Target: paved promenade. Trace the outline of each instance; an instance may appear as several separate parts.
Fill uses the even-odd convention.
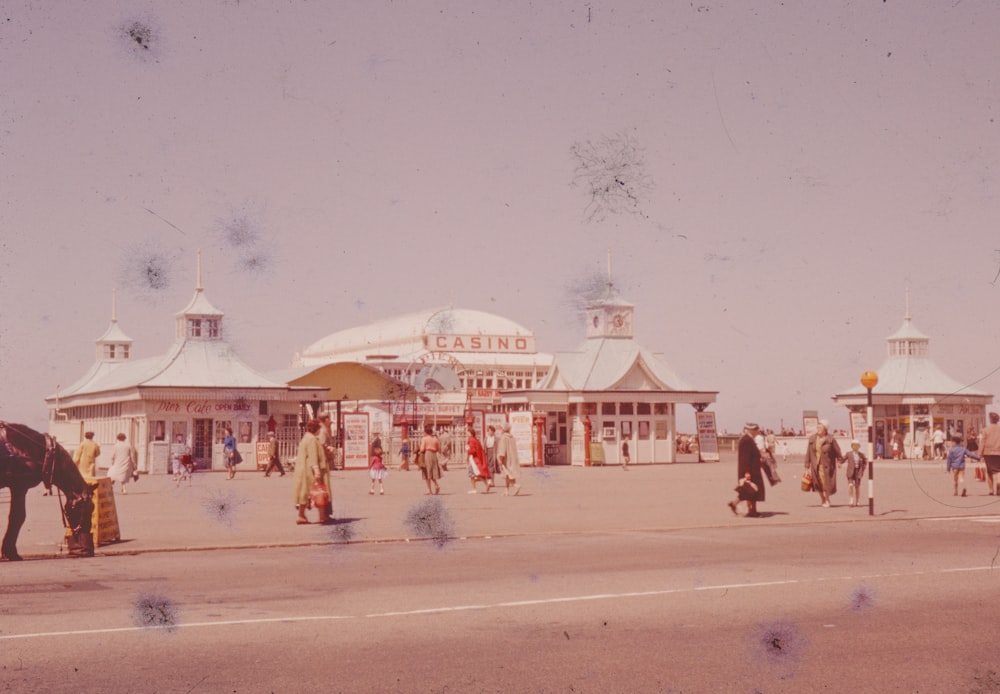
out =
[[[866,484],[862,491],[862,507],[847,507],[847,489],[842,470],[832,508],[820,508],[817,495],[800,491],[801,456],[778,464],[784,482],[768,490],[760,518],[737,517],[727,508],[736,480],[736,455],[726,452],[721,463],[687,463],[631,466],[627,472],[616,466],[587,468],[565,467],[523,468],[520,496],[504,497],[501,489],[490,494],[468,495],[469,482],[463,471],[454,468],[445,474],[440,497],[427,497],[418,471],[390,471],[384,496],[369,496],[366,470],[333,472],[332,482],[336,524],[297,526],[291,496],[292,476],[264,478],[263,473],[241,470],[232,482],[223,473],[201,472],[177,488],[170,476],[144,476],[115,499],[122,541],[97,547],[98,556],[141,552],[319,544],[342,542],[394,542],[419,540],[418,535],[405,521],[411,510],[428,499],[438,498],[452,529],[451,537],[472,537],[594,532],[831,523],[883,523],[906,519],[1000,516],[1000,497],[988,497],[985,483],[973,481],[971,466],[966,472],[969,497],[955,497],[943,462],[878,461],[875,470],[875,516],[868,515]],[[63,533],[56,497],[43,497],[40,485],[28,493],[28,517],[17,546],[25,558],[60,556]],[[10,495],[0,491],[0,512],[5,523]]]

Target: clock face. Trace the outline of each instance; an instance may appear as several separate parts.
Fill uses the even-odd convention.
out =
[[[616,314],[613,318],[613,323],[616,328],[621,329],[625,324],[625,317],[621,314]]]

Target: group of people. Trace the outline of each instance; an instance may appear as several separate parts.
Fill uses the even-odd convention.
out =
[[[824,419],[818,423],[816,433],[809,437],[806,448],[802,490],[818,492],[821,507],[830,507],[830,497],[837,491],[837,468],[846,463],[846,473],[849,491],[849,506],[859,505],[860,487],[868,462],[860,448],[859,441],[852,441],[850,451],[844,455],[834,435],[829,433],[829,425]],[[766,500],[764,483],[765,475],[772,485],[781,480],[777,475],[775,454],[776,442],[773,433],[765,437],[756,423],[747,423],[739,442],[738,451],[737,498],[727,504],[734,514],[738,512],[738,506],[742,501],[747,503],[747,516],[753,517],[760,516],[756,503]]]
[[[860,449],[860,441],[852,440],[850,452],[843,453],[836,439],[829,431],[828,421],[822,420],[818,423],[816,433],[810,436],[806,445],[802,483],[802,490],[817,492],[821,507],[831,507],[831,496],[837,492],[837,469],[845,464],[850,506],[858,506],[860,501],[860,489],[869,462]],[[966,440],[959,434],[952,435],[946,451],[943,440],[940,450],[946,460],[945,471],[951,475],[954,496],[967,496],[964,474],[966,457],[985,463],[984,477],[989,489],[989,495],[1000,495],[1000,413],[990,412],[989,423],[977,437],[971,436]],[[748,516],[758,516],[757,503],[765,500],[764,478],[770,464],[774,462],[774,451],[755,423],[747,423],[738,446],[737,498],[727,504],[734,513],[738,513],[738,504],[746,502]],[[902,443],[900,439],[893,448],[894,452],[901,451]],[[932,441],[937,451],[937,436]]]
[[[139,476],[136,465],[136,456],[132,446],[128,442],[125,433],[118,433],[111,454],[111,460],[105,476],[111,480],[112,488],[117,481],[122,494],[127,494],[127,483],[138,481]],[[74,453],[73,459],[83,477],[89,479],[95,478],[97,470],[97,459],[101,454],[101,449],[99,445],[94,439],[94,431],[86,431],[83,439]]]
[[[978,437],[970,436],[963,446],[963,438],[959,435],[951,436],[952,444],[946,452],[946,471],[952,475],[954,495],[958,495],[958,487],[962,487],[961,496],[967,496],[964,475],[966,457],[984,463],[983,475],[988,486],[989,495],[1000,495],[1000,414],[992,411],[989,415],[989,424],[982,431]]]
[[[309,420],[298,447],[294,471],[293,495],[297,513],[296,524],[310,524],[305,512],[311,508],[318,508],[320,523],[332,523],[333,511],[330,495],[330,471],[335,453],[328,415],[322,415],[317,419]],[[494,426],[488,426],[485,441],[480,441],[474,427],[469,426],[465,453],[467,474],[471,485],[470,494],[478,493],[477,484],[482,482],[486,494],[496,485],[496,476],[503,475],[505,489],[504,495],[518,495],[520,491],[519,477],[520,467],[516,441],[511,433],[510,424],[504,424],[499,435]],[[436,495],[441,493],[440,481],[451,456],[451,436],[446,432],[436,433],[432,424],[427,424],[418,448],[414,451],[415,461],[427,490],[426,495]],[[384,483],[388,473],[380,438],[377,434],[371,445],[369,471],[370,485],[369,494],[374,496],[377,484],[379,495],[385,495]],[[400,469],[408,469],[410,452],[408,444]],[[272,461],[277,458],[276,444],[273,449]],[[284,474],[279,461],[276,468]]]

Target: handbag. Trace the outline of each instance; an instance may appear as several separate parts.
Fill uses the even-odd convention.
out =
[[[976,465],[974,472],[975,480],[980,481],[986,481],[986,471],[984,466],[980,465]]]
[[[801,490],[807,492],[812,490],[813,486],[813,480],[810,470],[803,473],[801,480]]]
[[[420,469],[425,469],[424,451],[417,451],[414,457],[414,461],[416,466]]]
[[[762,469],[770,485],[774,486],[782,481],[778,473],[776,461],[768,455],[762,461]]]
[[[232,457],[232,464],[235,465],[240,464],[243,460],[241,455],[238,450],[234,449]]]

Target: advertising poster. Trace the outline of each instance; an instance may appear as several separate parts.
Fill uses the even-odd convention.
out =
[[[369,464],[369,454],[370,422],[368,413],[346,413],[342,415],[344,428],[344,468],[367,468]]]
[[[485,427],[491,426],[495,427],[496,434],[498,437],[503,430],[503,425],[507,422],[507,417],[505,413],[498,413],[490,412],[485,414]]]
[[[866,413],[860,412],[850,412],[850,418],[852,438],[864,444],[868,442],[868,429]]]
[[[532,453],[532,422],[533,416],[531,412],[511,412],[509,415],[509,421],[511,425],[511,433],[515,438],[517,445],[518,455],[521,466],[530,466],[534,464]]]
[[[699,454],[700,460],[710,462],[719,462],[720,458],[718,445],[715,412],[696,412],[696,422],[699,445]]]

